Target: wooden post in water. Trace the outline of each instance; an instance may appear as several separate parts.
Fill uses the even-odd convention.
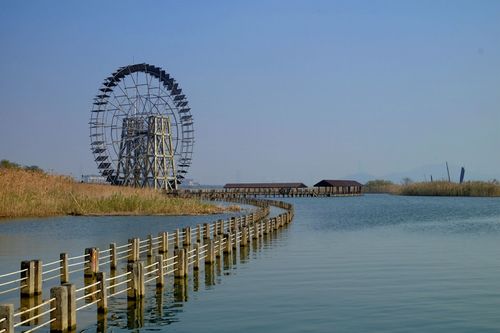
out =
[[[0,319],[5,318],[6,319],[1,322],[0,323],[0,332],[9,333],[14,333],[14,316],[13,318],[14,312],[14,308],[13,304],[0,304]]]
[[[185,249],[180,248],[182,249],[177,249],[175,256],[176,255],[177,256],[176,260],[176,264],[174,265],[175,269],[174,276],[177,278],[184,278],[186,275],[186,269],[185,265],[186,261],[186,254]]]
[[[76,327],[76,290],[75,285],[68,283],[61,285],[66,288],[67,292],[67,304],[68,330],[74,330]]]
[[[20,290],[21,297],[32,296],[34,295],[35,276],[35,272],[34,261],[22,261],[21,264],[21,279],[25,280],[20,282],[22,286]]]
[[[159,254],[164,254],[168,252],[168,232],[160,232],[159,235],[160,239],[160,243]]]
[[[157,269],[158,269],[157,273],[156,284],[157,287],[162,288],[164,285],[164,264],[163,266],[164,256],[160,254],[158,255],[156,255],[155,260]]]
[[[153,255],[153,239],[152,235],[149,235],[148,238],[148,246],[147,257],[152,257]]]
[[[215,261],[215,253],[214,244],[214,240],[210,239],[208,239],[207,242],[207,252],[205,260],[205,264],[213,264]]]
[[[235,217],[231,217],[229,221],[230,221],[229,224],[229,231],[234,232],[235,232],[236,228],[236,221]]]
[[[203,239],[204,237],[204,243],[207,239],[208,241],[211,237],[210,236],[210,224],[208,223],[204,223],[204,234]]]
[[[221,235],[225,234],[224,233],[224,220],[220,219],[222,220],[219,220],[219,230],[218,234]]]
[[[219,220],[218,220],[216,221],[215,221],[213,225],[214,225],[213,230],[213,237],[214,241],[216,239],[218,235],[219,225]]]
[[[138,261],[139,259],[139,239],[137,238],[131,238],[133,239],[129,239],[129,246],[128,263],[132,263]]]
[[[227,254],[231,254],[232,252],[232,233],[230,232],[225,235],[226,239],[226,243],[224,247],[224,253]]]
[[[117,267],[117,258],[116,243],[110,243],[109,250],[110,248],[110,268],[111,270],[115,270]]]
[[[222,246],[223,239],[224,239],[222,234],[221,234],[219,235],[218,236],[218,245],[216,253],[216,258],[218,258],[222,257],[223,249],[223,244]]]
[[[128,288],[130,288],[127,293],[127,298],[130,300],[136,300],[140,299],[145,295],[144,278],[144,264],[141,262],[135,262],[133,263],[129,263],[127,267],[128,271],[131,272],[129,279],[131,280],[128,283]]]
[[[174,249],[179,249],[180,247],[180,230],[177,228],[175,232],[174,241]]]
[[[240,243],[240,247],[246,247],[248,244],[248,227],[243,227],[242,232],[241,242]]]
[[[97,303],[98,313],[107,313],[108,309],[108,300],[107,296],[106,279],[106,273],[104,272],[97,272],[96,275],[97,282],[99,282],[98,287],[99,291],[100,289],[99,295],[99,299],[100,299]]]
[[[42,279],[43,271],[43,264],[42,260],[34,260],[34,271],[35,275],[34,282],[34,295],[40,295],[42,292],[43,288],[42,283],[43,285],[43,277]]]
[[[196,241],[197,243],[201,243],[201,240],[202,228],[201,224],[199,224],[197,225],[196,236]]]
[[[183,246],[185,247],[189,247],[191,244],[192,235],[191,234],[191,227],[185,227],[184,230],[184,239]]]
[[[99,250],[96,248],[86,248],[85,250],[85,254],[84,261],[85,259],[84,268],[84,276],[87,277],[93,277],[99,270]]]
[[[200,256],[200,244],[198,241],[195,245],[195,258],[193,266],[193,270],[199,270]]]
[[[61,253],[60,256],[60,283],[62,284],[69,283],[69,279],[68,260],[68,254],[66,253]]]
[[[50,289],[50,295],[51,299],[53,299],[50,303],[50,307],[56,309],[50,313],[50,319],[53,320],[50,325],[50,332],[63,332],[67,330],[68,326],[68,299],[67,288],[64,286],[58,286]]]

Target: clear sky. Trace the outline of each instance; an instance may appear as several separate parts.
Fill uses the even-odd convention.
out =
[[[89,149],[88,124],[93,98],[103,80],[118,67],[132,63],[147,62],[164,68],[174,76],[188,96],[195,120],[196,141],[193,164],[188,175],[205,184],[219,184],[235,181],[302,181],[310,185],[321,178],[339,178],[358,173],[380,176],[444,162],[465,167],[473,173],[500,179],[500,1],[304,1],[0,1],[0,157],[75,176],[98,172]]]

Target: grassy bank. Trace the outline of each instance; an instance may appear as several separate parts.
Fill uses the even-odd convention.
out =
[[[436,181],[434,182],[430,182],[414,183],[406,185],[400,187],[397,193],[402,195],[419,196],[460,196],[483,197],[489,197],[500,196],[500,186],[494,183],[474,181],[462,183],[462,184],[446,182],[447,181]]]
[[[64,215],[188,215],[211,214],[223,212],[223,208],[196,200],[187,199],[169,198],[154,190],[112,186],[108,185],[84,184],[76,182],[69,177],[50,175],[43,172],[16,168],[0,168],[0,218],[25,217],[38,217]]]

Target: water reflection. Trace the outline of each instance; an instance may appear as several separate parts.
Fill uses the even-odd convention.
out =
[[[237,268],[238,264],[242,265],[249,262],[250,256],[257,257],[259,252],[268,249],[271,239],[279,235],[281,230],[271,232],[258,239],[250,239],[248,246],[233,246],[229,249],[225,247],[217,248],[215,261],[211,263],[202,263],[198,269],[190,268],[188,276],[181,278],[168,274],[165,278],[165,284],[164,288],[153,286],[146,286],[146,297],[138,300],[128,300],[126,294],[122,294],[110,299],[108,315],[99,315],[97,323],[93,325],[97,332],[115,331],[117,329],[130,331],[137,331],[144,327],[158,328],[178,321],[177,315],[182,309],[184,303],[192,300],[191,294],[204,290],[210,290],[222,282],[222,277],[229,275]],[[90,287],[85,291],[89,296],[87,302],[93,301],[96,296],[91,294],[95,289],[93,285],[96,281],[94,277],[85,279],[85,285]],[[114,277],[121,273],[111,269],[110,274],[110,285],[114,284]],[[116,288],[110,288],[109,293],[114,293]],[[147,265],[154,263],[148,258]],[[93,327],[89,327],[85,330],[91,331]],[[223,239],[218,237],[219,242]]]
[[[20,317],[21,321],[24,321],[34,317],[40,314],[43,309],[41,308],[37,308],[30,311],[24,312],[25,309],[29,309],[41,304],[42,302],[42,296],[40,293],[39,295],[29,296],[22,296],[20,300],[20,305],[21,315]],[[40,324],[42,318],[38,317],[27,322],[24,326],[31,326]]]
[[[216,247],[214,262],[210,263],[202,261],[198,268],[192,267],[188,268],[189,276],[182,278],[174,278],[171,267],[164,271],[170,271],[165,277],[165,286],[157,287],[155,281],[151,280],[146,286],[146,297],[135,300],[128,299],[124,289],[129,284],[123,284],[127,278],[123,275],[126,270],[126,260],[122,261],[117,270],[108,267],[106,274],[109,278],[106,282],[108,295],[113,295],[108,301],[108,314],[98,314],[94,305],[78,312],[78,331],[95,331],[99,332],[118,331],[136,331],[144,327],[149,327],[155,329],[178,321],[178,313],[182,311],[184,303],[192,300],[195,293],[210,290],[222,282],[224,276],[232,275],[238,267],[248,263],[251,258],[257,258],[259,252],[269,249],[272,244],[272,239],[279,236],[286,228],[276,231],[272,231],[257,238],[249,237],[248,245],[237,242],[231,246],[225,245]],[[95,302],[100,298],[98,279],[95,273],[80,276],[82,280],[72,280],[72,284],[85,286],[77,292],[77,297],[82,297],[81,303],[89,304]],[[43,303],[41,294],[33,297],[23,297],[20,301],[20,309],[27,309]],[[21,315],[21,321],[39,315],[43,308],[39,308]],[[158,258],[143,255],[145,266],[153,265]],[[200,239],[201,243],[189,245],[183,248],[187,251],[206,244],[207,240]],[[39,317],[26,324],[32,326],[40,324],[43,317]],[[224,238],[220,233],[215,240],[221,245]]]

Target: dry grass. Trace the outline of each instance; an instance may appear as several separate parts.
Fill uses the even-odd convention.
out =
[[[400,187],[397,194],[419,196],[463,196],[486,197],[500,196],[500,186],[494,183],[474,181],[466,182],[462,184],[446,182],[447,181],[438,181],[434,182],[430,182],[414,183]]]
[[[170,198],[154,190],[112,186],[108,185],[86,184],[78,183],[68,177],[62,176],[49,175],[42,172],[36,172],[19,169],[12,169],[0,168],[0,217],[36,217],[66,215],[192,215],[222,213],[223,208],[196,200],[188,199]]]
[[[373,181],[369,181],[363,186],[362,191],[365,193],[385,193],[396,194],[398,193],[400,189],[400,185],[394,184],[393,182],[385,180],[371,180]]]

